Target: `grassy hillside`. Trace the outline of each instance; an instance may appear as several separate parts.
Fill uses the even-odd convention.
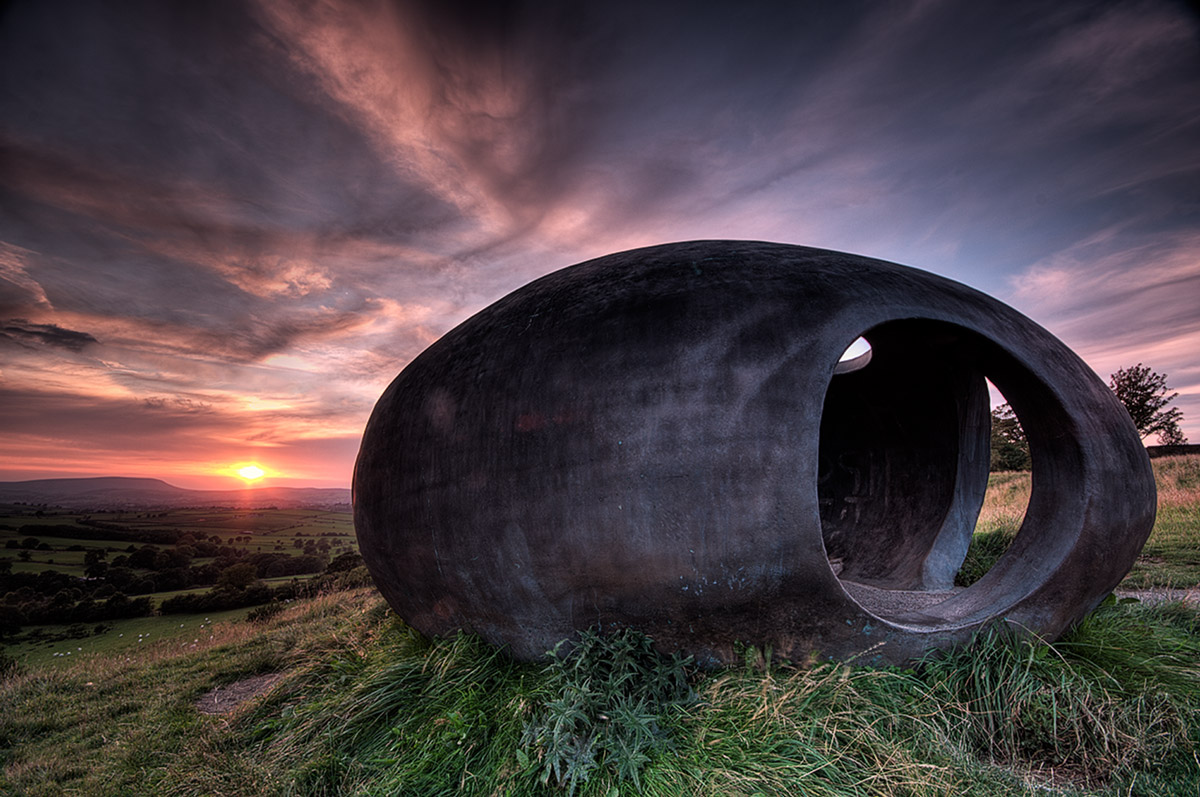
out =
[[[396,619],[370,589],[303,600],[264,622],[217,622],[197,644],[150,643],[134,654],[86,656],[58,668],[31,668],[7,678],[0,689],[0,741],[4,788],[15,795],[118,794],[236,795],[249,794],[594,794],[1021,795],[1050,792],[1195,796],[1200,773],[1195,754],[1200,737],[1200,617],[1179,605],[1110,604],[1053,648],[988,636],[971,647],[902,671],[824,664],[784,667],[750,649],[741,667],[706,675],[646,653],[637,639],[594,640],[589,654],[556,667],[517,664],[469,636],[429,643]],[[195,704],[210,690],[265,673],[283,674],[270,691],[217,716],[201,713]]]
[[[9,671],[0,686],[0,793],[39,795],[392,795],[890,795],[1128,795],[1194,797],[1200,792],[1200,613],[1182,604],[1110,600],[1053,646],[984,633],[973,644],[900,670],[814,662],[791,666],[772,661],[769,651],[746,650],[742,666],[709,673],[653,654],[638,636],[588,637],[566,658],[522,665],[468,636],[430,642],[395,617],[373,590],[358,589],[297,601],[256,621],[215,619],[187,638],[156,633],[136,646],[74,655]],[[1197,540],[1200,457],[1156,461],[1162,506],[1143,569],[1154,580],[1167,572],[1190,573]],[[211,691],[266,674],[278,675],[267,691],[211,715],[199,710],[217,701]],[[1021,476],[1001,475],[984,520],[991,523],[1020,504]]]

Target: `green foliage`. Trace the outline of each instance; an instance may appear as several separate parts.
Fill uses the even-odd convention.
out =
[[[290,588],[285,587],[280,590],[273,590],[261,582],[256,580],[244,589],[227,586],[220,586],[204,592],[178,594],[163,600],[159,607],[160,614],[191,614],[205,612],[223,611],[235,608],[265,604],[273,599],[279,597],[281,592],[291,592]]]
[[[977,636],[971,644],[927,657],[918,668],[922,678],[931,688],[931,698],[942,705],[950,734],[965,741],[970,750],[996,763],[1045,772],[1095,786],[1168,765],[1193,779],[1200,778],[1200,764],[1194,759],[1197,725],[1200,721],[1200,642],[1193,634],[1198,616],[1191,609],[1118,605],[1113,599],[1057,644],[1050,646],[1018,630],[998,626]]]
[[[1029,470],[1031,463],[1028,442],[1019,420],[1009,404],[1005,403],[993,409],[991,414],[990,459],[990,470],[995,471],[1020,471]]]
[[[1177,391],[1168,395],[1167,376],[1156,372],[1139,362],[1136,366],[1120,369],[1110,376],[1110,387],[1127,410],[1139,434],[1144,438],[1151,434],[1157,434],[1161,443],[1165,445],[1186,444],[1186,440],[1178,426],[1183,417],[1180,409],[1168,406],[1179,395]]]
[[[239,562],[229,566],[221,572],[217,580],[217,586],[235,589],[246,589],[258,579],[257,570],[253,564],[246,562]]]
[[[956,586],[966,587],[976,582],[985,575],[1008,548],[1019,530],[1019,521],[1008,518],[999,518],[988,531],[977,532],[972,537],[965,558],[956,575],[954,582]]]
[[[572,794],[598,770],[606,769],[620,782],[630,782],[640,790],[640,772],[670,741],[662,723],[667,714],[696,700],[686,672],[692,661],[677,654],[666,658],[653,650],[651,638],[627,628],[605,636],[594,630],[581,632],[566,653],[562,642],[549,655],[551,660],[544,671],[544,684],[534,697],[540,704],[523,729],[521,759],[525,766],[540,760],[540,781],[545,784],[552,780]]]

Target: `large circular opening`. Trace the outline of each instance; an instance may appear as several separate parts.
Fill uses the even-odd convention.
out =
[[[988,490],[992,417],[988,378],[1013,389],[1014,406],[1042,402],[1040,383],[1003,351],[978,334],[949,323],[908,318],[883,324],[862,333],[870,348],[870,361],[852,370],[836,369],[826,392],[820,429],[818,491],[822,537],[830,566],[848,595],[872,614],[903,625],[936,627],[958,622],[1016,597],[1042,564],[1025,573],[1031,549],[1049,567],[1062,541],[1022,533],[1026,512],[1022,503],[1019,518],[1007,518],[1003,545],[984,566],[988,574],[974,573],[966,583],[962,572]],[[1053,408],[1041,409],[1038,420],[1053,421]]]

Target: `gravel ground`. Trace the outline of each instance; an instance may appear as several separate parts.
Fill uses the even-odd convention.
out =
[[[931,606],[947,599],[960,592],[962,588],[939,591],[903,590],[891,590],[874,587],[850,581],[842,581],[842,585],[854,600],[873,613],[885,617],[910,612],[920,612]]]

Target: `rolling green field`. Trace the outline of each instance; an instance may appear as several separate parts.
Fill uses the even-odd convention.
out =
[[[968,645],[898,668],[877,669],[813,660],[793,665],[773,660],[769,650],[746,649],[742,665],[708,672],[656,655],[636,633],[586,637],[566,658],[522,665],[471,636],[428,640],[397,619],[373,589],[354,589],[294,601],[275,614],[244,621],[246,609],[210,616],[167,616],[118,621],[104,634],[29,646],[0,681],[0,794],[42,795],[573,795],[592,797],[703,795],[811,795],[815,797],[1196,797],[1200,792],[1200,610],[1184,603],[1110,599],[1053,645],[987,632]],[[1200,456],[1155,461],[1159,490],[1158,523],[1126,586],[1200,584],[1195,554],[1200,542]],[[976,537],[1016,532],[1028,497],[1029,474],[994,474]],[[214,687],[243,688],[265,673],[276,677],[260,696],[248,691],[211,716],[199,708],[215,704]]]
[[[32,559],[28,561],[14,560],[11,564],[12,572],[27,572],[36,573],[48,570],[53,570],[79,577],[84,577],[84,568],[82,564],[72,565],[57,563],[43,559]],[[47,558],[54,559],[53,554]]]
[[[38,518],[34,508],[8,504],[0,507],[0,545],[7,538],[16,535],[16,529],[22,526],[78,525],[86,529],[82,521],[86,519],[137,529],[170,528],[205,536],[217,535],[223,540],[247,534],[254,536],[292,538],[302,534],[310,537],[328,533],[338,534],[352,540],[354,536],[352,516],[348,513],[309,509],[280,510],[204,509],[185,509],[156,512],[71,512],[48,509]],[[95,544],[89,540],[70,540],[73,544]]]
[[[182,648],[199,642],[201,637],[212,639],[212,624],[245,618],[251,607],[203,615],[172,615],[143,617],[109,621],[102,625],[107,629],[101,634],[90,633],[95,626],[87,626],[88,635],[80,638],[26,642],[6,649],[8,653],[26,666],[47,667],[67,666],[76,660],[101,655],[130,655],[134,649],[151,644],[177,644]],[[65,632],[68,626],[39,626],[48,636]]]

